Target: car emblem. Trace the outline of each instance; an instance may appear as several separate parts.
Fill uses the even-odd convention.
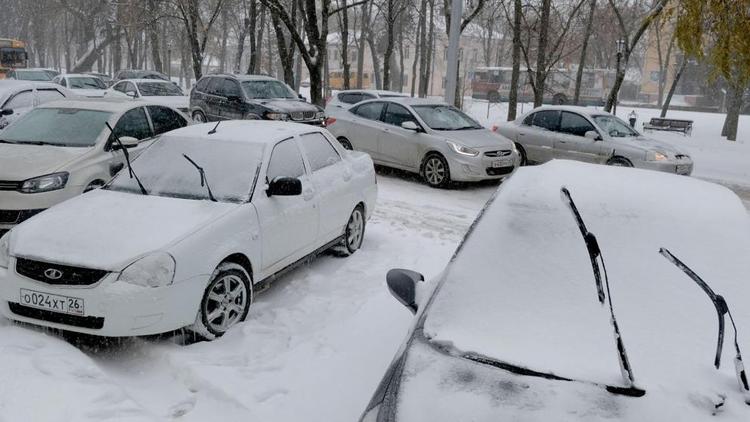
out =
[[[60,279],[63,275],[62,271],[59,270],[54,268],[49,268],[44,271],[44,273],[45,277],[52,280],[56,280]]]

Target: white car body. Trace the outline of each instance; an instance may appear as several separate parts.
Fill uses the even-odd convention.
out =
[[[0,145],[0,235],[31,216],[66,200],[79,195],[90,187],[104,185],[125,163],[123,152],[113,149],[109,129],[104,125],[91,141],[91,146],[79,147],[48,145],[35,145],[27,143],[15,143],[10,139],[16,126],[23,123],[24,119],[35,117],[30,112],[0,133],[0,139],[6,139]],[[140,142],[128,150],[136,156],[154,135],[168,129],[155,124],[151,113],[156,110],[164,110],[165,106],[143,102],[135,102],[127,100],[105,99],[93,100],[79,99],[47,103],[36,109],[44,109],[98,111],[111,113],[107,121],[116,131],[121,118],[128,112],[134,110],[137,116],[144,117],[139,110],[143,110],[150,133],[144,137],[127,129],[120,133],[122,137],[134,137]],[[67,179],[63,188],[35,193],[25,193],[20,190],[24,182],[44,176],[67,173]],[[183,120],[177,126],[189,124],[189,119],[174,109],[166,108]],[[44,136],[56,137],[55,131],[61,128],[50,127]]]
[[[160,104],[178,109],[182,112],[187,114],[189,110],[189,96],[185,95],[163,96],[146,95],[141,88],[141,84],[165,84],[169,87],[178,87],[172,82],[155,79],[128,79],[119,81],[114,84],[106,91],[106,95],[122,98],[129,98],[142,99],[153,103]],[[127,93],[135,93],[130,95]]]
[[[53,82],[69,89],[76,94],[83,97],[94,98],[99,98],[104,97],[107,90],[106,83],[97,76],[89,74],[62,74],[57,76],[53,80]],[[89,80],[94,79],[101,82],[101,87],[95,87],[77,88],[77,86],[81,86],[80,81],[83,80]]]
[[[340,111],[345,110],[362,101],[374,99],[385,98],[408,97],[408,94],[393,91],[381,90],[355,89],[335,92],[327,103],[325,109],[326,116],[334,115]]]
[[[0,83],[0,110],[12,110],[13,114],[2,116],[0,114],[0,131],[14,120],[35,107],[48,102],[68,98],[75,98],[77,95],[73,92],[59,85],[48,82],[34,82],[14,80],[2,80]]]
[[[354,209],[362,206],[365,217],[372,215],[377,193],[374,166],[366,154],[345,151],[325,129],[292,123],[245,121],[223,121],[213,135],[206,134],[217,124],[196,125],[166,133],[134,162],[133,170],[146,169],[154,151],[174,155],[174,160],[154,161],[153,176],[143,177],[143,184],[153,194],[143,195],[136,191],[113,190],[113,186],[135,186],[125,170],[107,186],[64,203],[21,224],[0,240],[0,267],[5,259],[7,268],[0,268],[0,313],[13,320],[102,336],[135,336],[165,332],[194,324],[203,295],[212,275],[225,265],[241,265],[257,289],[291,266],[341,240]],[[269,196],[267,177],[272,153],[287,140],[285,146],[297,148],[304,159],[301,194],[294,196]],[[61,265],[98,269],[104,277],[90,285],[54,285],[17,274],[17,263],[24,258],[44,262],[59,269]],[[21,300],[22,290],[80,299],[84,310],[71,322],[65,314],[57,313],[42,319],[20,315],[8,308]],[[175,264],[171,282],[155,287],[147,287],[119,280],[125,270],[142,258],[156,255],[172,257]],[[180,154],[188,154],[206,168],[207,180],[220,199],[225,186],[239,183],[244,196],[232,202],[214,202],[197,197],[154,196],[171,185],[161,180],[177,177],[180,186],[204,195],[198,173]],[[321,136],[338,158],[315,170],[302,141],[305,136]],[[243,165],[242,174],[222,174],[225,162],[238,163]],[[92,328],[90,321],[99,321],[102,325]],[[245,172],[252,175],[250,180],[244,180]],[[184,171],[184,180],[175,175]],[[3,258],[2,241],[7,247]]]

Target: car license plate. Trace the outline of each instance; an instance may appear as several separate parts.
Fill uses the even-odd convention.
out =
[[[508,166],[511,164],[509,159],[503,159],[501,160],[497,160],[493,161],[491,165],[492,165],[493,168],[499,168]]]
[[[84,316],[84,300],[80,298],[71,297],[45,293],[26,289],[20,289],[20,303],[27,306],[63,313]]]
[[[680,174],[684,174],[688,172],[689,168],[689,165],[677,165],[676,172]]]

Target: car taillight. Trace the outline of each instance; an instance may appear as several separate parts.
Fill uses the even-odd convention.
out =
[[[336,122],[336,119],[332,117],[327,117],[325,120],[325,125],[326,127],[330,126]]]
[[[493,132],[497,132],[498,128],[498,126],[496,125],[492,125],[491,130]]]

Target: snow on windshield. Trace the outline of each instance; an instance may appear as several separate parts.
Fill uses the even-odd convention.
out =
[[[68,108],[38,108],[26,114],[13,124],[4,130],[2,134],[2,139],[10,143],[27,144],[45,144],[58,146],[85,147],[93,146],[112,113],[92,110]]]
[[[68,78],[69,84],[71,89],[107,89],[106,85],[101,79],[91,76],[93,77],[74,77]]]
[[[416,105],[412,107],[427,125],[434,130],[451,130],[471,128],[481,128],[482,126],[470,117],[454,107],[443,105]]]
[[[289,89],[289,87],[281,82],[273,80],[255,80],[251,81],[242,81],[242,87],[247,96],[252,99],[274,99],[278,98],[285,99],[291,99],[296,98],[295,93]]]
[[[142,96],[183,96],[184,94],[180,87],[170,82],[139,82],[138,87]]]
[[[607,132],[611,137],[629,137],[638,136],[639,134],[631,128],[624,122],[615,116],[607,115],[597,115],[592,117],[597,124],[597,125]]]
[[[150,195],[202,200],[209,200],[207,186],[201,184],[201,175],[197,168],[186,159],[185,154],[205,171],[206,181],[210,187],[215,198],[219,201],[237,203],[247,201],[255,181],[256,171],[263,157],[263,146],[258,144],[238,142],[223,141],[219,139],[203,139],[163,136],[133,161],[133,169]],[[129,172],[125,168],[110,184],[109,189],[141,194],[136,179],[129,177]]]

